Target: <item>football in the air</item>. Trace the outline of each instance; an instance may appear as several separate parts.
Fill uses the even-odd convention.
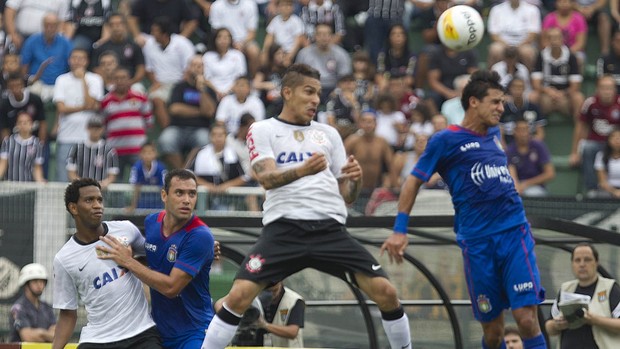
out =
[[[468,50],[473,48],[481,41],[484,34],[484,22],[478,11],[471,7],[466,5],[459,5],[448,8],[439,18],[437,24],[438,35],[442,43],[447,47],[453,50],[460,51]]]

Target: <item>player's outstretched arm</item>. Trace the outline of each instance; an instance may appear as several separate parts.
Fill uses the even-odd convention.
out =
[[[120,266],[127,268],[139,279],[144,283],[170,299],[179,295],[182,290],[191,282],[192,276],[185,272],[177,268],[173,268],[169,275],[164,274],[149,268],[133,258],[133,254],[131,248],[125,246],[116,239],[107,236],[103,236],[99,238],[110,247],[96,245],[96,248],[104,253],[98,255],[98,258],[113,260]]]
[[[278,169],[275,160],[271,158],[260,160],[253,164],[252,168],[255,172],[257,181],[267,190],[281,187],[290,183],[300,178],[318,173],[326,169],[328,164],[324,154],[314,153],[310,158],[303,162],[301,166],[288,169]]]
[[[358,162],[352,154],[347,159],[346,163],[341,170],[341,175],[339,179],[339,190],[341,195],[346,203],[349,204],[353,203],[357,198],[361,190],[362,184],[362,169]]]
[[[420,188],[423,183],[420,179],[412,175],[409,175],[402,187],[399,197],[397,218],[394,227],[394,233],[388,237],[381,247],[380,254],[383,255],[384,251],[387,251],[390,261],[391,262],[402,263],[404,252],[408,244],[407,228],[409,215],[418,194]]]
[[[61,309],[59,315],[57,323],[55,329],[54,337],[52,345],[52,349],[63,349],[68,342],[72,335],[77,321],[77,310],[71,310]]]

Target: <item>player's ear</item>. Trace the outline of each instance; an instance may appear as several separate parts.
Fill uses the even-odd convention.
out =
[[[283,100],[287,100],[290,96],[292,94],[292,90],[291,87],[287,86],[282,88],[281,93]]]
[[[469,106],[474,108],[477,107],[480,102],[480,101],[477,97],[473,96],[470,96],[469,99]]]
[[[70,202],[68,205],[69,213],[70,211],[71,215],[77,215],[77,203]]]

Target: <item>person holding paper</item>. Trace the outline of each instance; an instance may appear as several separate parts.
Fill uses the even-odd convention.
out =
[[[576,279],[562,284],[560,291],[551,309],[551,318],[545,322],[545,328],[550,336],[560,335],[558,348],[562,349],[571,348],[593,348],[606,349],[617,348],[620,341],[620,287],[615,280],[602,277],[597,271],[599,260],[599,254],[595,247],[587,243],[580,243],[573,250],[571,254],[571,261],[572,269]],[[589,297],[589,302],[583,302],[583,296]]]

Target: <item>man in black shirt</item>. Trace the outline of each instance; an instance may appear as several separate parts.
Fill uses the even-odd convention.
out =
[[[145,76],[145,60],[141,48],[132,41],[128,39],[127,30],[127,26],[124,16],[118,13],[109,16],[107,23],[110,30],[110,40],[100,45],[94,50],[90,61],[93,68],[99,61],[99,57],[104,53],[110,51],[115,52],[119,60],[119,66],[128,69],[131,75],[131,81],[130,85],[137,83],[141,83]]]
[[[199,148],[209,143],[209,129],[214,117],[216,106],[216,96],[214,91],[207,87],[203,72],[204,68],[201,56],[197,55],[190,60],[184,80],[173,87],[168,107],[168,112],[170,116],[170,124],[162,132],[159,138],[159,148],[170,168],[183,168],[183,154],[194,148]]]

